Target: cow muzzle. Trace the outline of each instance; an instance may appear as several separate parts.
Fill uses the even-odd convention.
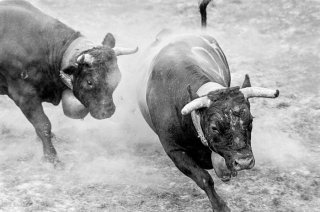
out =
[[[255,160],[253,156],[251,155],[248,156],[240,157],[235,158],[232,164],[234,170],[238,171],[246,169],[250,169],[254,167],[255,163]]]
[[[113,102],[108,104],[103,104],[102,107],[94,107],[93,110],[90,110],[90,113],[93,118],[101,120],[102,119],[110,118],[115,112],[116,108]]]

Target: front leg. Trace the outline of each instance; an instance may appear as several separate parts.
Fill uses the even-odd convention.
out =
[[[59,162],[56,151],[51,141],[51,124],[48,118],[45,114],[40,100],[36,96],[32,96],[10,95],[10,96],[21,110],[29,121],[34,127],[38,136],[39,136],[43,144],[43,148],[44,156],[45,160],[54,164],[57,165]]]
[[[199,167],[196,163],[185,151],[181,150],[166,148],[166,151],[168,155],[172,160],[175,164],[178,169],[187,176],[191,178],[194,182],[195,181],[198,186],[205,191],[212,205],[213,211],[220,212],[230,212],[230,210],[224,201],[219,197],[214,188],[214,183],[212,178],[209,173],[205,170]]]

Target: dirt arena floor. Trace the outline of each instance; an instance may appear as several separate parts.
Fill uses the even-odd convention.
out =
[[[60,104],[57,108],[49,104],[44,104],[46,113],[52,122],[54,137],[53,141],[60,158],[65,163],[65,168],[61,170],[54,169],[51,165],[42,162],[42,144],[36,136],[33,128],[10,99],[0,95],[0,211],[10,212],[29,211],[102,211],[187,212],[211,211],[211,206],[204,192],[192,181],[179,172],[164,152],[158,139],[143,120],[137,107],[135,90],[139,68],[142,62],[141,55],[144,49],[162,28],[171,28],[177,30],[199,30],[200,20],[196,0],[129,0],[31,0],[37,7],[80,31],[95,42],[101,42],[107,32],[113,32],[119,46],[140,46],[139,54],[120,57],[118,61],[123,77],[119,86],[114,94],[115,102],[118,107],[115,115],[110,119],[99,121],[88,116],[85,120],[73,120],[64,116]],[[239,85],[247,72],[251,77],[252,85],[279,88],[280,98],[273,100],[255,99],[251,101],[252,114],[255,118],[253,123],[252,144],[257,164],[252,170],[240,172],[238,176],[228,183],[222,183],[211,170],[217,191],[235,212],[281,212],[313,212],[320,211],[320,14],[320,0],[215,0],[215,5],[208,6],[208,32],[216,38],[226,55],[231,69],[233,85]]]

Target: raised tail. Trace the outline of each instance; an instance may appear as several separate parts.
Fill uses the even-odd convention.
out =
[[[199,3],[199,8],[201,16],[201,25],[203,29],[206,28],[207,24],[207,14],[206,9],[208,5],[212,0],[200,0]]]

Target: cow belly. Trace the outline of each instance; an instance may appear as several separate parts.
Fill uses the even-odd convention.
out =
[[[149,77],[147,73],[146,75],[142,77],[143,81],[144,82],[140,84],[143,86],[140,86],[137,92],[138,94],[138,104],[141,112],[144,118],[148,124],[152,129],[154,132],[155,130],[155,129],[152,123],[150,114],[146,99],[146,95],[148,80]]]
[[[137,77],[141,80],[138,80],[139,84],[137,86],[137,98],[139,107],[142,114],[145,120],[155,133],[155,128],[152,122],[149,110],[146,99],[147,97],[147,93],[149,78],[152,71],[152,62],[157,54],[159,50],[159,48],[155,48],[150,53],[148,50],[146,54],[142,56],[143,64],[139,69],[139,71],[141,74]]]
[[[142,114],[145,120],[155,133],[155,129],[152,123],[151,118],[148,107],[146,107],[148,106],[144,104],[139,102],[139,107]]]
[[[5,79],[0,73],[0,95],[4,95],[7,94],[8,88],[7,89],[7,84]]]

